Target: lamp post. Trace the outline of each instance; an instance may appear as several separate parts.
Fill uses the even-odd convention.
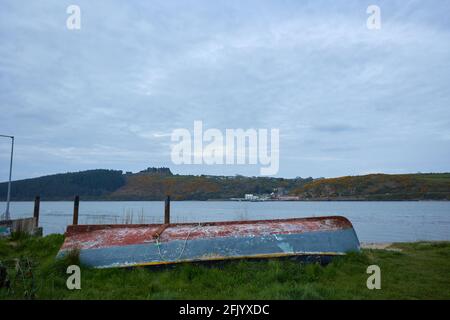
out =
[[[5,220],[10,220],[10,211],[9,213],[10,205],[10,198],[11,188],[12,168],[13,160],[14,140],[14,136],[2,135],[0,135],[0,137],[11,138],[11,147],[10,166],[9,177],[7,195],[7,203],[6,210],[4,216]]]

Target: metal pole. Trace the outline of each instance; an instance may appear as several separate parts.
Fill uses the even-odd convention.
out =
[[[5,218],[6,220],[10,220],[10,211],[9,213],[10,205],[10,201],[11,187],[12,171],[13,159],[14,141],[14,137],[12,137],[11,153],[10,162],[9,183],[8,181],[7,203],[7,205],[5,214]]]
[[[11,149],[10,166],[9,178],[7,196],[7,203],[5,215],[5,220],[10,220],[10,211],[9,213],[10,205],[10,197],[11,189],[12,169],[13,160],[14,140],[14,136],[0,135],[2,137],[7,137],[12,139]]]

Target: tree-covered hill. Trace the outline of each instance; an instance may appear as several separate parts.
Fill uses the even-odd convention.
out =
[[[115,170],[93,170],[71,173],[51,175],[37,178],[13,181],[11,196],[12,200],[33,200],[36,195],[40,195],[42,200],[71,200],[76,195],[80,195],[83,200],[163,200],[168,193],[175,200],[198,200],[240,198],[246,193],[261,194],[269,194],[279,187],[288,191],[299,187],[307,182],[312,181],[312,178],[303,179],[299,178],[294,179],[234,176],[230,177],[222,176],[213,176],[173,175],[169,168],[149,168],[134,174],[129,172],[125,173]],[[6,200],[7,183],[3,181],[0,185],[0,201]]]
[[[40,195],[43,200],[61,200],[72,199],[75,195],[79,195],[86,199],[92,199],[104,197],[125,184],[125,178],[122,171],[98,169],[79,172],[67,173],[58,174],[23,180],[13,181],[11,185],[11,200],[32,200],[36,195]],[[5,182],[0,184],[0,196],[2,201],[6,199],[7,189],[7,183]]]
[[[291,191],[291,193],[298,196],[303,200],[405,200],[450,200],[450,173],[431,173],[427,174],[404,174],[398,175],[378,174],[374,174],[359,176],[349,176],[327,179],[317,179]]]
[[[52,175],[37,178],[14,181],[12,185],[12,200],[33,200],[36,195],[40,195],[42,200],[71,200],[76,195],[80,195],[83,200],[163,200],[168,193],[175,200],[200,200],[242,198],[246,194],[269,194],[276,190],[298,196],[300,200],[450,200],[450,173],[436,174],[406,174],[398,175],[376,174],[325,179],[300,178],[290,179],[264,177],[188,175],[173,175],[169,168],[149,168],[137,173],[134,173],[102,169]],[[0,183],[0,201],[6,200],[7,182]]]
[[[276,189],[292,190],[301,186],[307,182],[312,181],[312,178],[302,179],[303,178],[289,179],[279,178],[257,177],[231,176],[233,177],[219,176],[211,176],[175,175],[165,176],[150,174],[135,174],[127,176],[127,180],[126,184],[111,194],[109,198],[115,200],[163,200],[166,194],[170,194],[173,200],[198,200],[219,199],[242,198],[246,194],[270,194]]]

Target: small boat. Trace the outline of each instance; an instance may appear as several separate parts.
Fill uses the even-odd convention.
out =
[[[308,261],[329,261],[332,257],[345,254],[351,251],[359,251],[360,246],[359,241],[350,221],[344,217],[338,216],[268,220],[189,223],[161,224],[85,225],[71,225],[67,227],[65,240],[57,256],[61,257],[73,250],[78,250],[81,263],[90,267],[101,268],[143,266],[162,265],[186,262],[204,262],[234,259],[255,259],[289,257],[298,258]]]

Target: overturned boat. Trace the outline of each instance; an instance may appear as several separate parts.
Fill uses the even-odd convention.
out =
[[[203,262],[234,259],[253,259],[289,257],[318,261],[327,261],[332,257],[352,251],[359,251],[359,241],[350,221],[342,216],[330,216],[320,217],[268,220],[163,224],[93,225],[71,225],[67,227],[65,240],[58,254],[59,258],[72,250],[79,250],[80,262],[85,265],[98,268],[141,266],[161,265],[185,262]]]

